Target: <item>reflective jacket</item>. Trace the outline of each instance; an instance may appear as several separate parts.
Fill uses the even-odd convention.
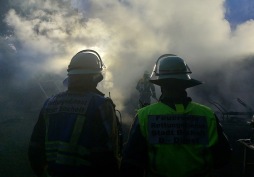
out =
[[[33,131],[29,148],[29,157],[31,165],[38,176],[46,172],[51,176],[100,176],[105,175],[114,176],[118,175],[119,160],[118,133],[118,124],[113,103],[110,99],[106,98],[101,94],[90,92],[82,93],[75,93],[66,91],[56,95],[46,101],[40,113],[39,119],[35,126]]]
[[[175,104],[175,109],[161,102],[158,102],[139,110],[134,123],[132,126],[128,142],[125,149],[122,161],[122,176],[129,176],[135,174],[134,176],[143,176],[144,172],[146,177],[210,177],[213,173],[213,169],[221,165],[228,163],[231,155],[231,148],[228,141],[221,128],[214,114],[211,109],[203,105],[192,102],[189,103],[186,108],[181,104]]]

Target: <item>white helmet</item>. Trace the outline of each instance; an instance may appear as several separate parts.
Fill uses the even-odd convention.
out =
[[[192,87],[203,83],[199,81],[191,78],[189,74],[191,74],[192,73],[190,69],[183,59],[173,54],[166,54],[159,57],[154,67],[152,74],[149,81],[157,85],[164,86],[176,86],[186,88]]]
[[[68,71],[68,75],[87,74],[93,74],[94,82],[99,82],[104,79],[103,78],[102,72],[105,67],[105,66],[102,61],[100,56],[96,51],[89,49],[85,49],[87,50],[83,50],[74,55],[71,60],[67,70]],[[68,86],[68,78],[66,78],[65,80],[64,78],[63,84],[64,86]]]
[[[96,51],[88,49],[87,50],[83,50],[79,52],[75,55],[72,58],[67,70],[68,71],[68,75],[77,74],[94,74],[101,73],[102,71],[105,67],[101,59],[99,54]]]

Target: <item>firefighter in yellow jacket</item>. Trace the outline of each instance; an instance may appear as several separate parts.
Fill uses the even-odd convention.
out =
[[[218,119],[212,110],[207,106],[194,102],[187,94],[186,89],[203,83],[190,77],[191,71],[183,59],[178,56],[171,54],[165,54],[158,58],[149,81],[161,87],[161,94],[159,102],[147,106],[138,110],[136,117],[131,128],[128,140],[124,150],[121,166],[121,176],[124,177],[189,177],[213,177],[213,169],[222,167],[230,162],[232,151],[230,144],[220,124]]]

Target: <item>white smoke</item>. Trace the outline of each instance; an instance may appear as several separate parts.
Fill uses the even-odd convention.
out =
[[[21,47],[16,47],[22,65],[29,75],[40,72],[49,72],[66,75],[66,68],[72,56],[80,50],[90,48],[98,51],[107,67],[105,78],[100,85],[100,87],[104,93],[110,92],[113,99],[121,110],[124,106],[124,101],[130,98],[132,94],[136,92],[135,87],[137,81],[142,75],[145,70],[151,70],[158,57],[163,54],[168,53],[176,54],[185,59],[187,63],[193,72],[193,77],[197,79],[202,78],[206,83],[213,82],[214,78],[207,78],[203,77],[206,72],[210,72],[217,68],[221,68],[222,64],[236,62],[240,59],[254,55],[254,22],[251,20],[237,26],[235,30],[231,30],[229,22],[225,18],[224,0],[215,0],[211,1],[203,0],[190,1],[182,0],[159,0],[155,1],[149,0],[121,0],[123,1],[111,0],[104,1],[98,0],[82,0],[63,1],[47,0],[39,2],[32,0],[25,0],[21,1],[17,1],[17,11],[14,7],[6,15],[5,21],[13,29],[15,38],[19,43]],[[231,78],[229,72],[227,77]]]

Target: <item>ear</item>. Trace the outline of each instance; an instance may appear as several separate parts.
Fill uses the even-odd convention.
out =
[[[98,83],[102,81],[103,80],[103,76],[100,72],[99,74],[95,74],[93,77],[93,81],[94,83]]]

